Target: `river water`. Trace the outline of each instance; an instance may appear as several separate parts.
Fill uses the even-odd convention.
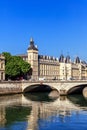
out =
[[[19,95],[4,96],[0,96],[0,130],[87,130],[87,99],[81,95],[76,95],[65,97],[67,96],[55,97],[49,95],[51,94],[47,93],[30,93],[26,95],[18,94]]]

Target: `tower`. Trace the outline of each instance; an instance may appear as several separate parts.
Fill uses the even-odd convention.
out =
[[[35,47],[33,39],[31,37],[30,42],[30,44],[27,51],[28,55],[28,63],[32,64],[31,65],[32,71],[32,79],[37,80],[38,78],[38,51],[37,47]]]

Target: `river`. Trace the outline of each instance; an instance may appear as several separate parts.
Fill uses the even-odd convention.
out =
[[[16,95],[2,96],[0,96],[0,130],[87,130],[87,99],[81,95],[77,95],[67,96],[69,97],[64,96],[58,97],[51,96],[49,95],[51,94],[43,92],[45,93],[31,93],[24,95],[20,94]]]

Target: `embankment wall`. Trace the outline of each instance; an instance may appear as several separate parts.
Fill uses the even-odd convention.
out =
[[[9,81],[5,82],[7,81],[3,82],[0,82],[0,95],[9,94],[10,94],[22,93],[22,87],[21,82],[10,82],[12,81],[8,82]]]

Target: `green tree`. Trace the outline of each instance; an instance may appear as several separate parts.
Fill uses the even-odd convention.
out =
[[[6,61],[6,67],[5,65],[6,70],[5,68],[6,72],[5,71],[6,75],[7,80],[8,78],[13,79],[17,78],[18,77],[24,77],[26,74],[27,76],[27,74],[29,71],[31,67],[29,63],[25,62],[21,57],[17,56],[11,56],[11,54],[7,52],[2,53],[4,54]]]
[[[5,65],[9,60],[10,62],[11,57],[12,57],[10,53],[8,52],[4,52],[2,53],[5,57]]]

